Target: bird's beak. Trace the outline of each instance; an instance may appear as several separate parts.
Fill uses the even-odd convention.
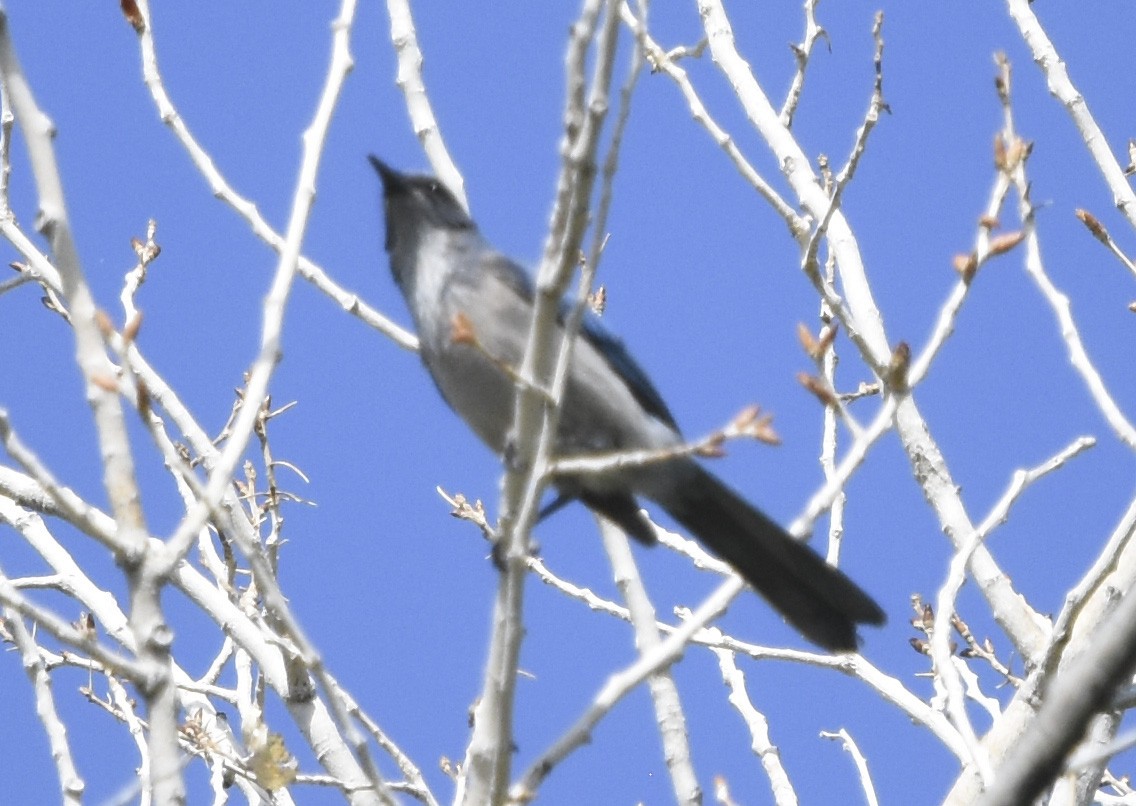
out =
[[[373,154],[368,156],[369,161],[381,178],[384,188],[384,195],[389,197],[395,193],[406,188],[406,179],[405,175],[393,169]]]

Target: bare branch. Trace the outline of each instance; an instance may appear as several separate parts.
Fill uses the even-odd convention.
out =
[[[2,621],[20,653],[25,671],[32,683],[35,694],[36,711],[47,737],[55,763],[61,791],[61,802],[69,806],[78,806],[82,801],[85,784],[74,763],[65,725],[56,708],[51,679],[33,637],[24,624],[22,617],[10,612],[5,608]]]
[[[412,127],[424,149],[436,176],[453,192],[455,197],[468,212],[469,206],[463,179],[447,149],[427,92],[422,71],[424,59],[418,41],[410,6],[408,0],[387,0],[387,8],[391,23],[391,39],[398,59],[397,83],[404,95]]]
[[[1109,148],[1108,138],[1098,125],[1091,112],[1088,100],[1071,81],[1065,63],[1060,57],[1034,12],[1028,0],[1007,0],[1007,8],[1035,62],[1045,75],[1048,88],[1066,110],[1081,136],[1087,150],[1100,171],[1114,202],[1132,226],[1136,229],[1136,194],[1128,181],[1123,169]]]
[[[669,667],[681,657],[690,637],[720,615],[743,588],[745,584],[736,576],[725,582],[705,600],[698,610],[654,649],[641,655],[636,662],[609,677],[607,682],[595,696],[591,705],[570,729],[535,761],[509,791],[509,796],[516,800],[522,800],[535,791],[551,769],[588,739],[592,730],[614,705],[651,675]]]
[[[867,762],[856,743],[847,730],[842,728],[836,732],[821,732],[821,737],[840,741],[844,749],[852,756],[859,775],[866,802],[870,806],[878,806],[878,799],[867,766]]]
[[[544,478],[541,470],[550,456],[558,419],[558,406],[545,406],[530,383],[518,384],[513,425],[515,466],[507,470],[502,498],[502,540],[498,554],[505,563],[494,608],[494,625],[483,689],[474,713],[474,732],[466,753],[456,801],[478,805],[502,798],[508,786],[512,753],[512,705],[523,625],[521,619],[523,601],[524,559],[528,553],[529,531],[537,513]],[[583,239],[595,172],[600,129],[607,111],[619,26],[617,0],[586,0],[570,39],[566,71],[568,86],[561,154],[564,162],[551,223],[537,280],[537,295],[532,326],[519,375],[543,387],[545,378],[560,378],[561,389],[575,331],[566,327],[559,354],[554,348],[555,318]],[[601,10],[605,15],[595,40],[594,74],[585,107],[585,74],[586,54]]]
[[[774,802],[780,806],[795,806],[798,802],[797,794],[781,761],[779,750],[770,738],[768,721],[762,713],[755,708],[747,693],[744,674],[737,665],[734,653],[723,649],[713,649],[713,654],[717,657],[722,678],[729,691],[729,701],[742,718],[750,734],[750,748],[758,758],[770,782]]]
[[[230,206],[249,226],[252,232],[278,253],[284,253],[285,239],[268,225],[253,202],[241,196],[220,173],[214,161],[192,134],[165,87],[159,68],[147,4],[143,4],[146,22],[140,32],[139,43],[144,81],[150,92],[161,120],[169,128],[207,182],[214,196]],[[417,338],[360,299],[358,295],[341,287],[328,276],[325,270],[300,254],[297,258],[297,270],[300,275],[337,303],[341,309],[387,336],[404,349],[417,350]]]
[[[675,680],[667,670],[648,677],[648,686],[655,709],[656,721],[661,735],[664,755],[674,791],[676,803],[697,806],[701,803],[702,793],[694,767],[684,711]],[[597,517],[606,550],[611,560],[616,583],[623,594],[635,630],[636,646],[641,655],[659,646],[660,639],[655,616],[655,609],[648,596],[629,546],[628,537],[614,524],[601,517]]]
[[[713,119],[698,95],[685,70],[678,66],[676,54],[664,51],[649,35],[630,9],[626,2],[620,6],[623,20],[644,44],[653,70],[663,72],[677,84],[696,122],[703,126],[714,141],[724,150],[739,172],[770,205],[787,224],[795,238],[808,230],[808,225],[798,214],[757,171],[743,155],[734,138]]]
[[[779,113],[779,117],[785,127],[791,128],[796,110],[802,94],[807,69],[812,52],[818,40],[823,39],[828,43],[828,34],[816,21],[816,10],[819,0],[805,0],[804,6],[805,24],[805,32],[801,44],[789,44],[797,64],[797,69],[784,102]]]

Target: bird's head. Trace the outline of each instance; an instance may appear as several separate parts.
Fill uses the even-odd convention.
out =
[[[422,229],[463,230],[475,230],[475,224],[450,190],[434,176],[405,174],[395,170],[372,154],[368,159],[379,175],[383,184],[387,234],[386,248],[389,253],[395,249],[400,239],[406,237],[413,238],[422,234]]]

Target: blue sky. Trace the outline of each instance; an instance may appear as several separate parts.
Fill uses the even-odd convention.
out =
[[[310,482],[283,473],[285,487],[315,504],[288,507],[281,584],[332,671],[421,766],[442,801],[452,794],[437,759],[461,759],[468,734],[467,709],[479,690],[496,575],[478,531],[451,517],[435,486],[497,506],[500,465],[445,407],[417,360],[298,280],[290,305],[272,401],[299,405],[273,423],[273,453],[299,466]],[[818,12],[832,45],[816,49],[794,129],[805,150],[843,164],[872,89],[872,12],[885,10],[885,114],[843,202],[891,337],[921,348],[953,283],[952,256],[969,251],[994,178],[991,141],[1001,124],[992,54],[1005,50],[1013,65],[1017,129],[1035,144],[1029,167],[1047,269],[1070,300],[1085,343],[1123,411],[1136,405],[1128,340],[1132,278],[1081,226],[1072,211],[1088,207],[1126,247],[1132,239],[1067,115],[1053,100],[1001,3],[823,3]],[[713,469],[787,524],[819,485],[820,406],[794,380],[812,365],[797,343],[797,322],[816,323],[817,300],[784,227],[691,118],[675,86],[663,75],[643,75],[626,137],[600,278],[609,293],[605,323],[626,340],[691,438],[718,428],[751,402],[774,414],[781,447],[735,442]],[[162,253],[140,293],[142,348],[208,430],[219,432],[259,341],[260,305],[277,259],[210,190],[158,116],[143,83],[135,35],[113,4],[9,3],[9,27],[40,105],[56,123],[55,143],[82,265],[101,305],[117,319],[122,274],[134,264],[130,243],[154,217]],[[1020,251],[983,267],[951,339],[916,396],[976,522],[983,518],[1017,468],[1036,465],[1084,433],[1098,437],[1098,446],[1027,492],[989,547],[1021,592],[1041,613],[1052,613],[1093,559],[1132,496],[1132,458],[1107,427],[1068,361],[1051,313],[1023,270]],[[575,4],[417,3],[415,13],[432,103],[484,234],[529,266],[540,258],[559,162],[565,40]],[[280,230],[285,224],[301,149],[327,65],[334,4],[162,4],[153,18],[160,65],[179,110],[228,180]],[[371,151],[401,169],[427,169],[398,89],[385,7],[362,2],[352,36],[354,62],[327,141],[304,252],[342,284],[403,324],[410,322],[387,269],[376,179],[364,158]],[[883,803],[936,802],[958,774],[958,763],[935,739],[855,680],[806,666],[741,660],[755,705],[764,710],[802,802],[859,802],[851,759],[817,732],[847,727],[866,756]],[[926,699],[928,660],[910,649],[910,595],[935,596],[952,554],[893,434],[882,441],[850,485],[842,566],[889,612],[888,627],[864,632],[863,655]],[[98,451],[67,328],[27,285],[0,298],[0,338],[7,348],[0,402],[25,440],[68,485],[104,506]],[[519,769],[571,725],[607,677],[635,657],[630,628],[530,582],[518,712]],[[543,803],[668,803],[672,798],[648,696],[640,690],[618,706],[584,747],[553,773],[542,791]],[[1136,10],[1116,0],[1071,14],[1045,2],[1034,5],[1117,154],[1136,128],[1133,72],[1124,69]],[[738,803],[771,803],[770,790],[709,653],[694,649],[675,668],[702,786],[724,774]],[[87,675],[60,671],[54,687],[94,804],[131,781],[136,757],[126,732],[76,692]],[[17,655],[0,662],[4,706],[0,753],[19,774],[4,782],[12,802],[51,802],[57,794],[54,771]],[[801,39],[800,4],[734,4],[729,8],[740,48],[769,94],[780,100],[795,67],[786,43]],[[571,507],[537,529],[542,556],[558,574],[607,596],[617,595],[592,519]],[[748,127],[727,84],[708,58],[684,63],[713,113],[768,180],[788,194],[769,151]],[[717,582],[664,551],[635,551],[661,616],[675,603],[695,605]],[[168,536],[181,514],[178,497],[142,430],[133,432],[149,529]],[[212,627],[173,593],[167,596],[180,658],[200,675],[219,646]],[[750,594],[723,618],[722,627],[759,644],[804,644]],[[697,42],[701,32],[694,4],[654,4],[651,31],[664,47]],[[14,211],[30,233],[36,209],[21,138],[16,138],[11,182]],[[968,587],[959,601],[963,617],[1020,671],[980,596]],[[113,592],[123,587],[112,560],[82,537],[60,530],[69,548]],[[43,572],[12,530],[0,532],[0,565],[10,577]],[[846,340],[840,340],[842,390],[868,379]],[[192,803],[207,796],[200,768],[191,767]],[[300,803],[337,802],[325,792],[298,790]],[[42,597],[73,619],[78,610],[60,597]],[[1009,698],[986,673],[987,694]],[[876,404],[853,408],[867,422]]]

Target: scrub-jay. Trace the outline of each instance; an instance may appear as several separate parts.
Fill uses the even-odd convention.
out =
[[[522,361],[533,317],[534,287],[527,273],[485,241],[463,207],[435,177],[402,174],[371,155],[370,161],[383,181],[387,243],[392,273],[408,305],[418,333],[422,360],[447,403],[498,455],[505,452],[513,419],[516,369]],[[877,604],[848,577],[791,536],[687,455],[609,472],[556,478],[554,482],[562,499],[577,499],[647,545],[657,542],[653,528],[640,511],[637,495],[653,500],[729,564],[809,640],[831,651],[854,651],[857,646],[856,624],[883,624],[886,616]],[[676,447],[684,443],[673,417],[654,386],[623,345],[589,315],[580,329],[562,402],[554,453],[569,456]]]

